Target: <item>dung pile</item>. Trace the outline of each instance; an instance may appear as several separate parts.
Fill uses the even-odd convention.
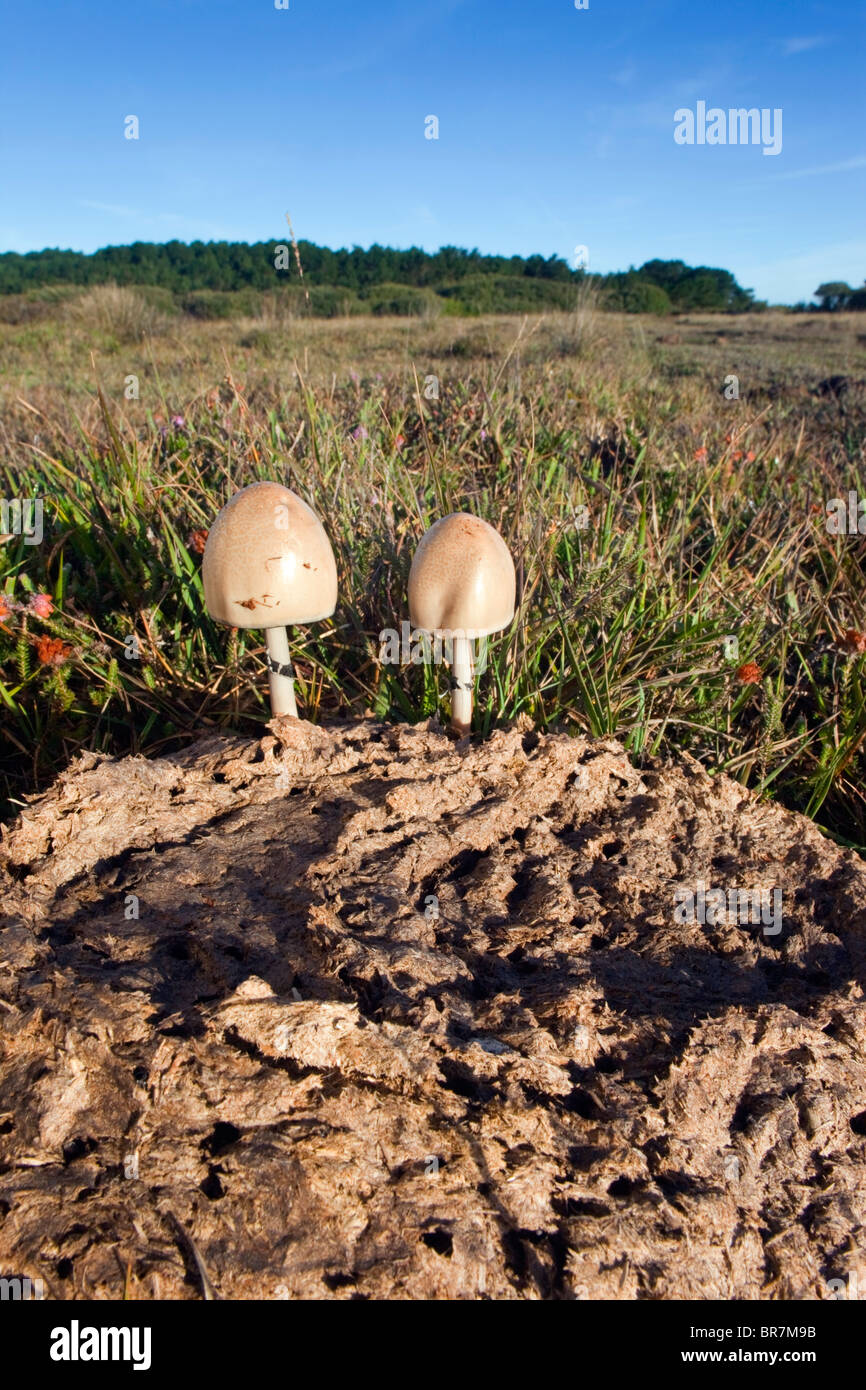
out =
[[[866,1273],[866,865],[797,818],[686,762],[637,771],[617,744],[508,729],[482,744],[456,743],[438,728],[353,723],[327,730],[283,719],[259,742],[215,737],[167,760],[82,758],[3,835],[0,891],[0,1272],[43,1278],[48,1296],[158,1298],[829,1298],[828,1281]],[[690,920],[679,899],[701,888],[779,890],[780,921]]]

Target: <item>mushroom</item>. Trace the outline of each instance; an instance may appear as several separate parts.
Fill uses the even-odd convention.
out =
[[[287,715],[297,717],[293,673],[286,627],[325,619],[334,612],[337,596],[337,573],[332,547],[318,517],[299,496],[276,482],[256,482],[237,492],[220,512],[209,531],[202,562],[205,603],[212,618],[235,628],[264,628],[267,647],[271,706],[274,716]]]
[[[450,642],[452,674],[451,727],[461,735],[467,734],[471,726],[473,683],[472,641],[505,629],[512,621],[515,610],[516,584],[514,562],[500,534],[485,521],[468,513],[454,513],[439,520],[423,535],[412,562],[408,584],[410,618],[414,627]]]

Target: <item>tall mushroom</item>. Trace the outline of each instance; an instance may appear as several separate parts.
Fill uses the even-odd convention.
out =
[[[491,525],[469,513],[454,513],[439,520],[423,535],[412,562],[408,584],[410,616],[413,627],[450,641],[452,673],[451,727],[464,736],[471,727],[473,683],[472,641],[505,629],[511,622],[515,613],[516,585],[514,563],[502,537]]]
[[[337,573],[332,547],[318,517],[300,497],[277,482],[257,482],[242,489],[229,500],[209,530],[202,566],[205,601],[212,618],[233,627],[265,629],[268,660],[272,714],[298,716],[286,627],[323,620],[334,612],[337,596]]]

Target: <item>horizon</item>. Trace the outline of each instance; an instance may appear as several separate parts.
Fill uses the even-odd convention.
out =
[[[103,252],[121,249],[128,249],[136,245],[164,247],[173,244],[180,244],[190,246],[198,244],[206,246],[235,245],[276,247],[287,243],[280,243],[277,239],[252,242],[233,242],[216,239],[195,238],[188,240],[177,238],[171,238],[162,242],[148,242],[141,240],[122,243],[111,243],[89,252],[82,252],[78,248],[66,247],[40,247],[27,252],[14,252],[0,251],[0,261],[7,253],[34,257],[47,252],[88,256],[95,256]],[[484,257],[506,256],[513,253],[481,251],[476,247],[456,247],[446,244],[428,252],[417,246],[394,247],[374,242],[367,246],[347,245],[340,247],[322,247],[315,243],[318,249],[326,250],[334,254],[350,253],[354,250],[361,250],[365,255],[377,247],[383,251],[405,254],[418,250],[427,255],[434,255],[445,250],[456,250],[471,255],[478,254]],[[621,274],[630,271],[639,271],[646,262],[639,265],[616,267],[610,272],[603,272],[587,269],[585,273],[589,276],[597,275],[603,277],[608,274]],[[686,266],[690,270],[719,270],[726,271],[728,267],[702,265]],[[791,305],[777,304],[767,301],[765,306],[769,309],[795,307]],[[147,286],[148,281],[131,281],[127,282],[131,288]],[[311,272],[307,271],[304,276],[309,282],[311,287],[318,282],[311,277]],[[71,280],[56,282],[73,287],[79,282]],[[311,245],[307,238],[298,238],[299,249],[304,243]],[[699,309],[694,310],[675,310],[675,312],[703,312]],[[813,295],[802,303],[807,303],[816,296]],[[756,304],[764,303],[756,297]],[[107,281],[98,283],[114,283],[110,280]],[[46,280],[45,284],[55,283]],[[291,261],[292,271],[295,263]],[[706,312],[718,312],[713,309]],[[576,269],[571,264],[570,269]]]
[[[860,94],[866,24],[859,5],[771,1],[756,15],[745,0],[731,0],[722,29],[714,12],[696,14],[681,0],[662,0],[652,8],[627,0],[608,11],[599,0],[547,0],[531,12],[516,1],[444,0],[434,11],[406,14],[395,0],[381,0],[362,14],[346,0],[313,7],[308,0],[260,0],[252,8],[230,0],[151,0],[133,9],[75,0],[47,24],[41,11],[16,11],[7,22],[7,69],[0,99],[0,171],[7,197],[0,218],[0,250],[24,253],[52,249],[93,251],[140,242],[285,242],[287,209],[298,239],[326,247],[477,248],[483,255],[558,255],[574,267],[577,250],[588,248],[588,270],[606,275],[656,258],[727,269],[760,300],[782,305],[811,300],[820,282],[842,280],[856,287],[866,280],[866,166]],[[734,118],[751,110],[760,118],[750,133]]]

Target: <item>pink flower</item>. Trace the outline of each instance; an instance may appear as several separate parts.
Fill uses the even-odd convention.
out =
[[[172,425],[178,428],[182,428],[185,424],[185,418],[181,415],[174,415],[171,419]]]
[[[52,599],[48,594],[42,593],[38,593],[31,596],[28,606],[28,611],[36,617],[44,620],[50,617],[54,607]]]

